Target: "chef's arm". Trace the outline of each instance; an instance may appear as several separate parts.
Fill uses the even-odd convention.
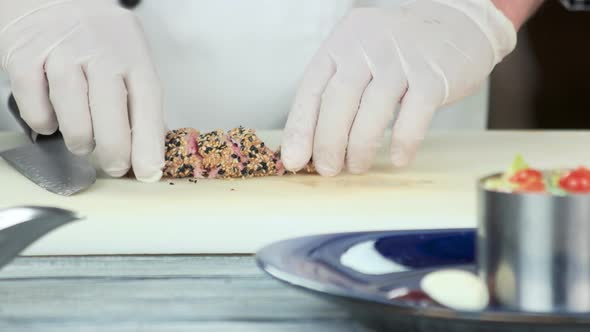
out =
[[[544,1],[545,0],[492,0],[496,7],[507,16],[514,25],[517,30],[525,23],[530,16],[532,16]]]

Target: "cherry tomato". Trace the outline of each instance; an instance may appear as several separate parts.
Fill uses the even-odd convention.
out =
[[[540,171],[533,169],[525,169],[515,173],[509,180],[513,183],[525,185],[531,182],[542,182],[543,176],[543,175]]]
[[[536,192],[545,192],[546,188],[544,182],[541,180],[531,180],[530,182],[524,183],[519,186],[518,191],[523,192],[535,193]]]
[[[590,177],[590,169],[588,169],[582,166],[578,167],[575,171],[586,176]]]
[[[583,167],[579,168],[566,174],[560,179],[559,184],[561,188],[567,191],[577,193],[586,193],[590,192],[590,170]]]
[[[424,292],[420,290],[413,290],[399,296],[395,296],[390,299],[395,300],[399,300],[410,304],[422,306],[436,305],[437,304],[429,295]]]

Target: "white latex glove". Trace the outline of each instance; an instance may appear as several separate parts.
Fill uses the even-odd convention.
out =
[[[385,130],[393,118],[397,103],[402,103],[393,127],[391,157],[393,164],[399,167],[407,165],[414,157],[417,149],[424,137],[435,110],[444,105],[456,101],[472,92],[484,81],[496,64],[516,46],[516,32],[514,26],[489,0],[415,0],[391,9],[366,8],[353,10],[336,28],[309,65],[297,95],[286,125],[282,151],[285,168],[294,171],[301,169],[312,157],[319,173],[328,176],[337,175],[345,165],[351,173],[362,173],[371,167]]]
[[[59,128],[69,149],[75,154],[86,155],[95,150],[100,166],[109,174],[116,177],[123,176],[132,167],[138,179],[148,182],[160,180],[164,163],[164,143],[165,129],[162,112],[160,83],[150,57],[146,41],[138,21],[131,12],[120,7],[112,0],[0,0],[0,55],[3,69],[7,72],[11,82],[11,87],[23,118],[33,130],[41,134],[51,134]]]

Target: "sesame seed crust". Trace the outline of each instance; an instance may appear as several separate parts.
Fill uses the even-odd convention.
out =
[[[166,136],[166,145],[164,177],[171,178],[222,178],[226,179],[263,177],[268,176],[283,175],[285,170],[281,160],[280,149],[276,152],[267,147],[263,141],[257,136],[255,130],[239,127],[225,133],[221,130],[217,130],[206,133],[200,133],[197,129],[185,128],[169,131]],[[302,172],[316,173],[311,161]]]

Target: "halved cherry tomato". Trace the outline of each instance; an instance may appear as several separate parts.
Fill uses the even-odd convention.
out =
[[[523,192],[528,192],[532,193],[537,192],[545,192],[546,188],[544,182],[541,180],[536,180],[536,179],[530,181],[526,183],[521,184],[518,189],[518,191]]]
[[[421,306],[430,305],[438,304],[427,294],[421,290],[412,290],[405,294],[398,296],[390,298],[393,300],[397,300],[416,305],[423,305]]]
[[[587,168],[583,166],[579,166],[575,171],[586,176],[590,177],[590,169]]]
[[[559,184],[561,188],[567,191],[577,193],[590,193],[590,170],[583,167],[577,169],[568,173],[561,177]]]
[[[525,169],[517,172],[509,179],[512,183],[524,185],[533,182],[541,182],[542,184],[543,175],[540,171],[533,169],[528,168],[530,169]]]

